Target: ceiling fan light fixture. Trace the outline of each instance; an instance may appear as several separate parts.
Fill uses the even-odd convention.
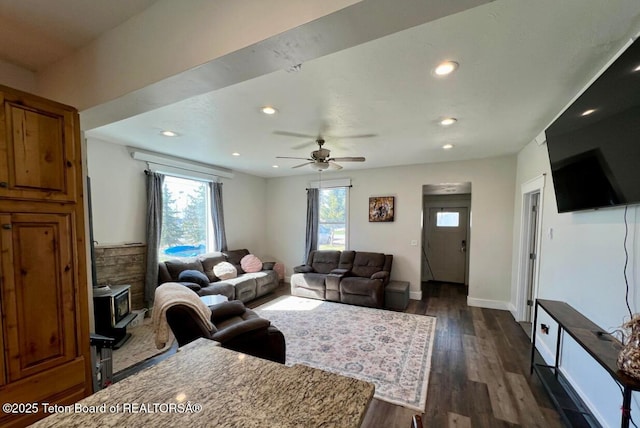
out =
[[[446,76],[452,73],[457,69],[459,65],[457,62],[453,61],[446,61],[441,63],[434,69],[434,73],[438,76]]]
[[[316,170],[321,171],[325,170],[329,168],[329,163],[323,162],[318,162],[313,165]]]
[[[261,108],[261,110],[262,112],[267,115],[274,115],[276,112],[277,114],[277,109],[271,106],[265,106]]]
[[[457,122],[457,118],[449,117],[441,120],[440,123],[443,126],[449,126],[454,124]]]

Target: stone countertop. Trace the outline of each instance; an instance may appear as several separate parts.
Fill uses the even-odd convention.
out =
[[[156,365],[123,380],[80,401],[76,406],[86,406],[83,411],[72,406],[64,412],[59,407],[58,412],[36,423],[33,427],[75,427],[98,426],[104,427],[169,426],[206,427],[279,427],[359,427],[374,392],[374,384],[301,365],[291,367],[228,350],[209,340],[200,339],[184,347],[176,354]],[[176,405],[186,406],[182,411],[171,409]],[[88,413],[91,409],[106,413]],[[202,406],[200,411],[192,410],[198,405]]]

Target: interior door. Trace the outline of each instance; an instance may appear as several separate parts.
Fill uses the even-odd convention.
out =
[[[428,265],[431,270],[433,279],[437,281],[457,283],[465,283],[466,274],[468,213],[468,208],[429,208],[429,225],[426,249]]]
[[[525,321],[530,323],[533,319],[533,314],[534,308],[533,304],[534,300],[534,292],[535,274],[538,255],[536,251],[537,247],[538,217],[537,211],[538,211],[539,192],[531,195],[530,222],[528,230],[529,235],[528,239],[529,243],[529,252],[526,284],[527,290],[526,295],[527,301],[525,302],[528,308]]]

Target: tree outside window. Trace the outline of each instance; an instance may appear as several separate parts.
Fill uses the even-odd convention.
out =
[[[170,176],[165,176],[163,188],[163,212],[162,231],[158,258],[162,261],[178,257],[192,257],[210,251],[212,239],[211,234],[211,221],[209,213],[209,195],[207,182]]]
[[[320,189],[319,194],[319,213],[318,236],[318,250],[337,250],[341,251],[346,249],[347,225],[347,203],[348,189],[345,187],[335,187],[337,188]]]

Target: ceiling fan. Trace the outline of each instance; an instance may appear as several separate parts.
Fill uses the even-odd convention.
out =
[[[318,144],[319,148],[311,153],[309,158],[278,156],[276,158],[285,159],[297,159],[306,160],[307,162],[291,167],[294,168],[298,168],[307,165],[311,165],[315,170],[322,171],[331,168],[338,170],[344,167],[334,162],[365,162],[365,157],[330,157],[330,150],[323,148],[325,140],[320,137],[316,139],[316,143]]]

